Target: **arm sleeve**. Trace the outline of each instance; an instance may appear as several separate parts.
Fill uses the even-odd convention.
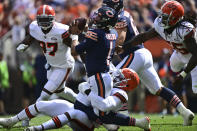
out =
[[[121,29],[126,28],[128,24],[126,18],[124,17],[120,18],[119,18],[115,26],[116,29]]]
[[[99,96],[98,96],[91,92],[89,96],[87,97],[90,99],[92,106],[97,108],[102,111],[105,112],[115,109],[117,106],[117,105],[121,104],[121,100],[118,98],[114,96],[109,96],[106,98],[105,99]]]

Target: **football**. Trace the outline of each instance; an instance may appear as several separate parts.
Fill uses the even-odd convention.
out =
[[[79,30],[84,30],[86,26],[87,20],[86,18],[81,17],[74,20],[77,22],[78,22],[78,26]]]

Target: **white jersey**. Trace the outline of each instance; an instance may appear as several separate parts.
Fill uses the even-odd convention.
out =
[[[110,96],[106,97],[105,99],[91,92],[89,96],[88,96],[91,101],[92,106],[100,110],[100,111],[107,112],[111,111],[116,112],[120,110],[123,106],[123,104],[127,102],[128,100],[128,96],[126,92],[124,90],[116,88],[113,88],[111,92]],[[96,114],[98,114],[97,110],[94,110]]]
[[[56,22],[54,22],[54,24],[50,32],[46,34],[44,34],[39,26],[38,27],[37,21],[34,21],[30,24],[29,29],[30,35],[39,41],[40,45],[42,48],[47,61],[51,66],[61,68],[72,68],[74,65],[74,59],[71,55],[71,51],[70,47],[69,47],[63,43],[63,35],[67,30],[68,32],[69,26]],[[75,40],[78,40],[78,37],[76,37]]]
[[[185,57],[189,56],[190,58],[191,56],[191,55],[186,48],[186,46],[184,42],[185,38],[190,37],[191,33],[192,34],[197,32],[193,32],[195,28],[192,24],[186,21],[182,22],[181,25],[176,27],[171,34],[168,34],[164,32],[164,27],[162,23],[161,22],[161,18],[159,17],[157,17],[154,22],[154,27],[156,31],[161,37],[172,45],[175,50],[183,55],[187,55]]]

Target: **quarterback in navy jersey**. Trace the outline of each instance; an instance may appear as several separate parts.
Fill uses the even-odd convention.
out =
[[[96,11],[94,15],[91,19],[94,25],[94,29],[89,29],[86,33],[84,41],[77,45],[78,44],[72,44],[71,46],[73,53],[81,54],[85,53],[86,57],[85,58],[85,64],[88,76],[88,83],[90,84],[91,90],[91,91],[97,95],[102,97],[105,98],[110,95],[111,90],[113,86],[113,83],[112,78],[109,72],[110,68],[110,64],[112,57],[114,53],[116,40],[118,36],[116,30],[112,29],[116,23],[117,21],[117,15],[114,9],[113,9],[109,7],[101,7]],[[95,113],[99,116],[104,114],[104,112],[99,111],[95,108]]]
[[[185,107],[181,101],[173,91],[163,86],[159,77],[156,71],[153,66],[153,60],[150,51],[143,47],[142,43],[145,42],[144,37],[140,37],[140,38],[137,44],[132,44],[132,45],[129,43],[130,46],[126,46],[124,45],[128,45],[128,41],[131,41],[135,35],[139,34],[136,27],[133,22],[132,16],[127,12],[123,10],[123,0],[103,0],[103,4],[104,6],[108,6],[114,9],[119,13],[118,17],[118,21],[115,27],[118,33],[117,46],[122,46],[124,50],[123,54],[121,54],[122,58],[123,58],[121,62],[115,67],[118,68],[128,68],[132,69],[136,72],[137,72],[139,76],[141,81],[148,89],[152,94],[160,96],[168,102],[178,110],[183,117],[184,119],[184,124],[182,125],[192,125],[192,121],[194,117],[194,115],[190,110]],[[173,7],[177,5],[176,1]]]
[[[116,30],[112,29],[106,32],[105,30],[101,29],[91,29],[87,31],[85,36],[85,40],[75,47],[76,52],[80,54],[86,52],[86,54],[85,63],[88,75],[89,76],[95,75],[97,73],[105,73],[109,71],[109,64],[111,60],[114,53],[115,46],[115,42],[117,38],[117,34]]]

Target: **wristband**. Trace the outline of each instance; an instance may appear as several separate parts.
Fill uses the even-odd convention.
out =
[[[183,71],[179,74],[184,78],[185,78],[187,74],[185,71]]]

